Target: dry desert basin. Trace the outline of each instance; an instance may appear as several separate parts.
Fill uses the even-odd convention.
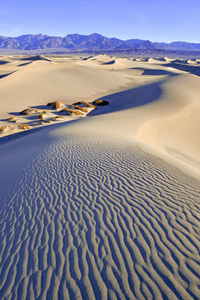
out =
[[[103,55],[84,57],[47,57],[39,56],[0,56],[0,299],[158,299],[200,299],[200,60],[163,58],[122,58]]]

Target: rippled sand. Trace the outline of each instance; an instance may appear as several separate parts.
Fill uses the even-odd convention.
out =
[[[137,108],[135,113],[128,100],[128,95],[122,91],[116,97],[116,104],[109,103],[117,110],[113,113],[104,107],[101,114],[67,123],[61,123],[0,139],[0,188],[1,192],[0,209],[0,299],[156,299],[200,299],[200,183],[198,177],[189,176],[178,168],[174,157],[173,165],[165,154],[159,155],[133,136],[133,132],[137,133],[136,126],[129,120],[140,112],[143,106]],[[151,114],[156,104],[156,100],[143,108]],[[124,95],[126,96],[125,110],[117,108]],[[144,142],[147,123],[143,124],[140,133]],[[149,90],[156,92],[158,85],[153,83]],[[188,163],[188,174],[192,172],[192,166]],[[149,86],[145,93],[145,84],[143,92],[143,96],[148,94]],[[142,122],[142,113],[136,123]],[[188,161],[178,160],[186,165]],[[142,88],[131,93],[141,92]]]

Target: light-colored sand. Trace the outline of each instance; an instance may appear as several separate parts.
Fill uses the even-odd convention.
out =
[[[18,123],[10,125],[5,119],[13,114],[16,118],[20,118],[19,123],[31,123],[38,113],[34,113],[28,116],[18,115],[20,111],[28,107],[34,107],[44,110],[48,102],[59,100],[66,106],[81,100],[92,101],[99,98],[109,101],[109,105],[92,110],[86,117],[69,117],[68,121],[72,122],[33,126],[31,130],[13,135],[6,135],[17,131],[14,127],[0,136],[0,299],[200,299],[200,190],[199,113],[200,107],[199,62],[181,61],[166,59],[135,60],[104,56],[96,56],[88,59],[74,58],[56,58],[32,57],[27,59],[8,57],[2,57],[0,61],[1,75],[8,75],[0,78],[1,125],[18,126]],[[50,109],[47,113],[52,116],[61,112]]]

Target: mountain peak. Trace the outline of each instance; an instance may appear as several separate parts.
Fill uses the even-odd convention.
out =
[[[200,44],[196,43],[178,42],[168,43],[154,43],[148,40],[132,39],[126,40],[122,40],[115,38],[109,38],[102,35],[98,33],[93,33],[89,35],[82,35],[77,33],[73,34],[69,34],[65,37],[49,36],[40,34],[30,34],[24,35],[17,37],[0,37],[0,49],[11,49],[26,50],[49,49],[66,49],[71,51],[77,50],[81,51],[88,50],[94,51],[92,50],[112,50],[121,51],[125,50],[130,52],[134,50],[150,50],[155,51],[164,50],[175,50],[200,51]]]
[[[104,37],[100,34],[96,33],[93,33],[88,36],[92,37]]]

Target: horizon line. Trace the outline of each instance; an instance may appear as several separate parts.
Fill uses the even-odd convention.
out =
[[[53,37],[64,38],[70,35],[79,35],[84,36],[99,35],[106,38],[112,39],[114,38],[123,41],[135,40],[148,41],[152,43],[157,43],[161,44],[162,43],[169,44],[177,42],[185,43],[196,44],[200,44],[200,42],[192,42],[180,40],[178,40],[170,42],[166,42],[162,41],[163,42],[151,41],[150,39],[134,38],[122,39],[115,36],[111,37],[107,37],[106,35],[99,34],[101,33],[93,32],[95,33],[88,34],[72,33],[68,33],[68,34],[64,36],[60,35],[52,35],[40,33],[33,33],[21,34],[17,36],[12,36],[0,35],[0,39],[1,37],[8,38],[19,38],[17,37],[32,35],[36,36],[40,35],[44,36]]]

